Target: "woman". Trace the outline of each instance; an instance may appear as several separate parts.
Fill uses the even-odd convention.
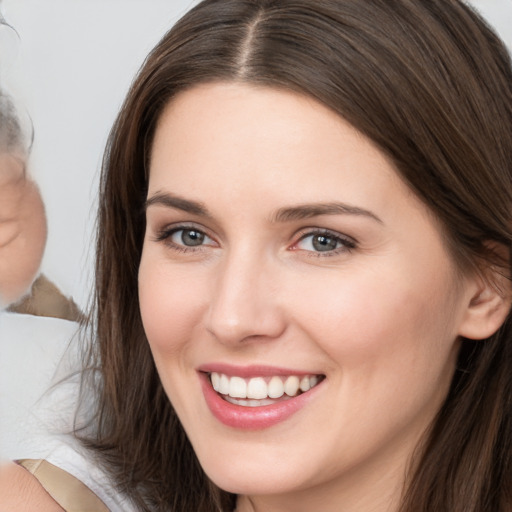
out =
[[[86,389],[97,383],[98,408],[89,428],[77,433],[138,510],[271,511],[511,511],[512,339],[510,320],[510,271],[512,175],[512,71],[506,50],[484,22],[463,3],[448,0],[336,1],[206,0],[190,11],[152,51],[134,83],[111,134],[101,186],[98,239],[95,338]]]

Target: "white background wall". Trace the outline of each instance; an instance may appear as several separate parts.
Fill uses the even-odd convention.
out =
[[[49,236],[42,269],[66,294],[72,295],[83,308],[86,304],[91,281],[93,250],[91,235],[93,229],[96,189],[101,156],[108,132],[133,76],[148,52],[175,20],[196,2],[192,0],[3,0],[1,5],[5,17],[17,30],[21,38],[18,54],[5,78],[32,118],[35,130],[35,140],[31,160],[31,171],[39,184],[46,204],[49,227]],[[512,0],[474,0],[475,4],[497,29],[512,49]]]

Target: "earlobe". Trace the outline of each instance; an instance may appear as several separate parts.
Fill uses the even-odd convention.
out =
[[[486,339],[495,333],[505,321],[510,312],[512,292],[510,279],[500,273],[496,272],[492,280],[479,277],[477,285],[469,300],[464,317],[459,330],[459,335],[466,338],[476,340]]]

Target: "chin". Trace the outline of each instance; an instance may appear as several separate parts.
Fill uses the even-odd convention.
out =
[[[256,475],[252,473],[241,478],[240,475],[215,475],[209,477],[219,488],[230,493],[240,495],[266,495],[285,494],[294,490],[298,484],[295,480],[293,487],[290,482],[282,482],[280,477],[276,478],[269,475]]]
[[[304,479],[304,466],[300,472],[295,464],[294,468],[285,463],[278,465],[271,462],[265,462],[251,463],[247,460],[232,461],[227,458],[222,458],[217,455],[217,459],[205,464],[201,463],[205,472],[212,482],[223,490],[234,494],[245,495],[261,495],[280,494],[294,491],[299,487],[303,487],[307,485]]]

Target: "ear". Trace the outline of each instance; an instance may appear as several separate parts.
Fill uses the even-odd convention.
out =
[[[491,268],[487,269],[486,275],[478,274],[469,279],[469,299],[464,316],[459,329],[459,335],[466,338],[476,340],[486,339],[495,333],[505,321],[511,309],[512,288],[510,279],[504,274],[503,269]]]

